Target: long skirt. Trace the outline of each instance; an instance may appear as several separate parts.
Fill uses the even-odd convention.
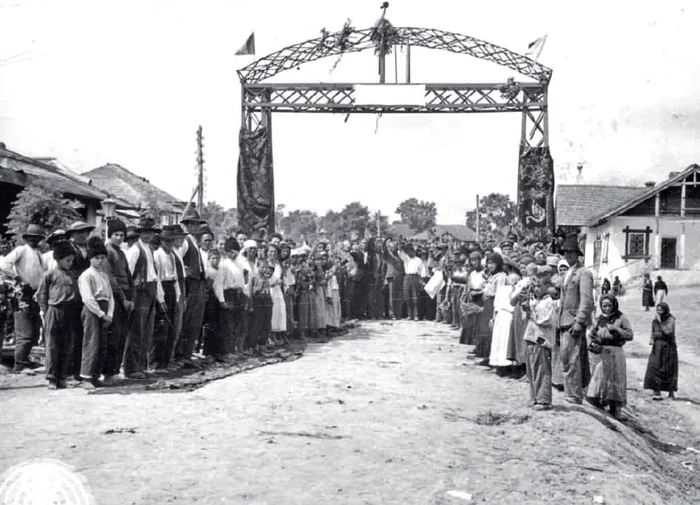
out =
[[[603,346],[602,350],[600,354],[600,359],[593,372],[590,383],[588,386],[587,397],[591,399],[598,400],[603,406],[610,405],[614,405],[620,407],[626,405],[627,395],[626,359],[624,351],[622,347],[609,346]]]
[[[325,329],[328,324],[328,310],[326,300],[326,286],[317,286],[315,293],[316,314],[317,322],[317,329]]]
[[[527,355],[527,344],[524,338],[527,321],[523,319],[521,306],[519,304],[515,306],[513,314],[513,324],[508,346],[508,359],[520,364],[526,363]]]
[[[471,302],[461,303],[460,310],[462,316],[463,322],[460,338],[460,344],[469,345],[474,345],[477,341],[480,319],[483,312],[484,301],[482,296],[477,296],[473,298]]]
[[[298,306],[299,318],[298,327],[300,331],[314,331],[319,328],[316,313],[316,293],[307,288],[300,291]]]
[[[287,320],[285,300],[283,291],[281,286],[278,285],[270,288],[270,295],[272,299],[272,309],[271,332],[287,332]]]
[[[656,304],[658,305],[659,303],[664,302],[666,297],[666,293],[665,290],[657,290],[655,294],[656,296]]]
[[[652,307],[655,305],[654,300],[653,292],[651,288],[647,289],[643,289],[642,300],[642,306],[645,307]]]
[[[677,347],[675,343],[670,343],[667,341],[658,339],[654,341],[651,353],[649,357],[644,382],[644,389],[655,391],[677,392],[678,388],[678,369],[679,365]]]
[[[331,290],[331,302],[327,303],[328,313],[329,317],[327,323],[330,326],[334,328],[339,328],[341,324],[341,299],[339,290]]]
[[[493,328],[492,340],[489,361],[489,366],[502,367],[512,366],[514,362],[508,359],[508,347],[513,319],[513,313],[505,310],[499,310],[496,315]]]
[[[479,319],[479,323],[476,342],[475,355],[477,358],[488,359],[491,353],[492,331],[489,327],[489,323],[493,315],[494,309],[494,297],[486,297],[484,300],[484,308]]]

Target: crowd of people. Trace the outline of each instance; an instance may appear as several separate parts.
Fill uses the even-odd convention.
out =
[[[598,296],[591,271],[584,267],[576,234],[548,244],[521,241],[514,233],[496,247],[482,247],[478,242],[444,243],[438,240],[419,245],[403,238],[383,238],[370,233],[363,239],[332,241],[322,232],[313,245],[286,240],[280,234],[261,231],[253,235],[215,236],[194,209],[188,209],[179,225],[156,227],[155,220],[144,216],[134,228],[115,218],[107,220],[103,237],[85,222],[75,222],[66,230],[55,230],[47,237],[39,226],[30,225],[22,237],[24,242],[0,259],[0,267],[13,314],[15,343],[14,372],[38,366],[29,356],[42,334],[46,349],[45,372],[51,389],[66,387],[68,381],[77,381],[88,389],[117,383],[123,379],[143,379],[213,362],[229,363],[246,356],[266,353],[293,340],[325,340],[342,331],[342,321],[350,319],[391,319],[428,320],[450,325],[459,332],[460,343],[474,346],[470,353],[480,365],[495,368],[499,375],[528,379],[531,405],[540,411],[552,408],[552,387],[562,390],[566,401],[580,405],[584,398],[617,416],[626,402],[626,372],[623,345],[634,337],[632,330],[607,282]],[[645,385],[656,393],[677,390],[677,361],[674,320],[666,303],[660,302],[653,328],[653,350]],[[601,355],[591,373],[589,353]]]

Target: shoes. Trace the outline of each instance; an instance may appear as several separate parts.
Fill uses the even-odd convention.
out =
[[[534,405],[533,409],[537,411],[547,411],[552,409],[552,408],[551,404],[538,404]]]
[[[62,379],[57,381],[57,388],[60,389],[66,389],[67,387],[67,385],[66,380]]]
[[[119,381],[118,375],[105,375],[103,380],[102,382],[107,386],[112,386],[117,384],[121,381]]]
[[[154,370],[151,370],[151,374],[152,373],[156,375],[166,375],[168,374],[168,370],[164,368],[158,368]]]
[[[89,390],[93,390],[99,387],[103,387],[105,384],[97,379],[85,379],[82,381],[82,385],[83,389]]]
[[[142,372],[133,372],[135,373],[125,374],[125,378],[133,380],[142,380],[147,378],[146,374]]]
[[[563,399],[568,403],[578,405],[582,405],[583,401],[581,399],[577,399],[572,397],[567,397]]]
[[[57,381],[51,380],[50,380],[48,384],[48,389],[51,390],[56,390],[58,389],[58,385]]]

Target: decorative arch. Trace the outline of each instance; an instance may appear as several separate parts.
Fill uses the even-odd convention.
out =
[[[259,83],[282,72],[323,58],[372,49],[376,49],[376,43],[372,38],[375,28],[356,30],[348,28],[332,34],[323,32],[322,36],[289,46],[260,58],[237,72],[241,82],[252,84]],[[408,27],[394,28],[392,44],[416,46],[463,54],[495,63],[544,84],[549,83],[553,71],[534,60],[505,48],[467,35],[435,29]]]
[[[239,219],[242,228],[252,232],[261,228],[274,231],[275,212],[271,122],[273,112],[340,113],[347,117],[359,113],[453,113],[520,112],[522,116],[518,178],[518,197],[520,222],[523,228],[551,233],[554,229],[554,213],[553,198],[554,186],[553,163],[549,150],[548,131],[548,86],[552,76],[552,70],[536,61],[498,45],[466,35],[437,29],[394,27],[383,15],[373,27],[356,31],[347,21],[342,30],[332,34],[322,29],[320,37],[289,46],[260,58],[237,72],[242,86],[241,101],[242,109],[237,182]],[[437,83],[415,84],[424,87],[425,99],[417,103],[404,104],[358,103],[355,92],[358,83],[270,83],[265,81],[283,72],[320,59],[372,49],[379,59],[379,84],[385,84],[385,58],[396,45],[411,47],[421,47],[463,54],[494,63],[514,71],[528,80],[516,81],[514,77],[500,83]]]

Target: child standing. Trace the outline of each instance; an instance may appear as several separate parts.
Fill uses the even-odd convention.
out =
[[[526,373],[530,386],[530,400],[533,407],[537,410],[551,410],[552,396],[552,375],[551,352],[555,337],[555,323],[556,303],[552,298],[550,292],[551,285],[549,281],[551,274],[549,267],[539,266],[537,272],[537,284],[528,301],[523,302],[523,307],[527,315],[528,321],[524,337],[527,343]]]
[[[258,264],[258,273],[254,275],[251,283],[251,287],[253,306],[253,317],[251,327],[251,340],[255,348],[255,353],[260,353],[263,347],[266,345],[271,332],[272,312],[272,306],[273,302],[270,292],[270,278],[274,270],[265,261]]]
[[[80,376],[86,389],[92,389],[103,385],[99,380],[102,362],[107,349],[108,339],[107,329],[111,323],[115,305],[114,299],[110,284],[109,277],[101,270],[107,257],[106,247],[100,237],[90,237],[87,243],[87,256],[90,262],[90,267],[81,274],[78,280],[79,291],[84,305],[81,314],[83,329],[82,356],[80,372]]]
[[[71,362],[75,337],[80,330],[80,312],[81,308],[77,280],[72,270],[75,253],[73,247],[67,242],[58,242],[54,247],[52,255],[56,265],[44,275],[37,291],[37,301],[43,316],[46,347],[46,378],[49,384],[49,389],[65,388],[65,382]]]

